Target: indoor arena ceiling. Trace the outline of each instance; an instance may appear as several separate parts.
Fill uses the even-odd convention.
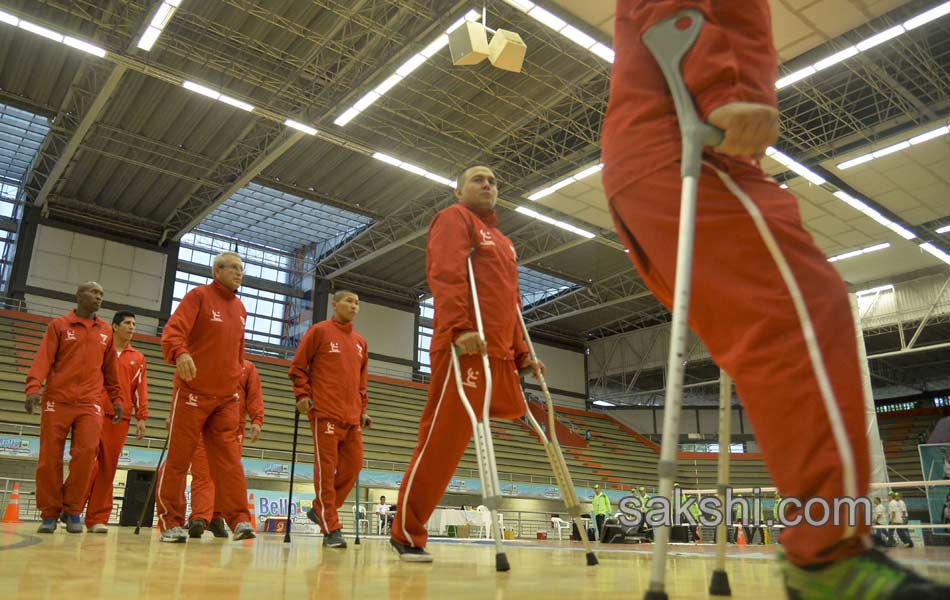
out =
[[[484,4],[465,0],[113,0],[0,0],[0,102],[50,118],[51,130],[24,181],[28,202],[41,206],[51,218],[153,244],[165,244],[200,225],[262,245],[310,253],[309,271],[399,302],[425,295],[425,227],[434,212],[454,201],[447,183],[460,168],[477,162],[491,165],[499,178],[502,229],[512,238],[534,282],[552,281],[558,294],[528,304],[527,318],[542,337],[571,343],[665,322],[669,315],[646,291],[612,232],[598,175],[599,133],[608,95],[613,6],[608,0],[490,0]],[[950,223],[950,136],[917,137],[947,126],[950,104],[950,16],[907,22],[942,2],[886,0],[774,0],[772,4],[781,76],[805,73],[779,91],[784,132],[765,168],[800,198],[805,223],[829,257],[889,242],[887,249],[834,263],[855,288],[897,275],[948,267],[920,244],[950,252],[950,235],[936,232]],[[485,7],[488,28],[518,31],[528,48],[522,73],[506,72],[487,63],[457,68],[438,39],[468,13],[480,17]],[[136,45],[157,11],[166,10],[178,4],[149,52]],[[843,170],[840,163],[896,144],[910,147]],[[532,202],[529,196],[578,173],[577,180]],[[100,57],[78,49],[76,39],[107,51]],[[537,219],[537,214],[575,226],[570,231]],[[818,62],[856,46],[844,61]],[[807,178],[795,173],[789,159],[806,166]]]

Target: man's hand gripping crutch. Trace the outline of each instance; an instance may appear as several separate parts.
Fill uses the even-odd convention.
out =
[[[471,253],[467,258],[467,266],[473,310],[475,315],[481,356],[485,379],[485,390],[481,420],[476,414],[467,396],[462,376],[458,352],[454,344],[451,347],[452,368],[459,397],[470,420],[474,436],[483,500],[483,504],[490,509],[491,526],[496,548],[496,571],[510,571],[510,566],[502,544],[502,534],[498,516],[501,498],[501,489],[497,469],[489,420],[492,390],[492,378],[485,335],[472,262]]]
[[[657,61],[671,93],[679,121],[682,143],[682,187],[674,291],[673,312],[661,452],[659,464],[659,495],[672,501],[672,485],[676,472],[676,462],[688,332],[687,321],[689,306],[698,183],[702,164],[702,154],[704,146],[718,146],[724,139],[721,131],[700,121],[691,97],[680,72],[680,62],[697,39],[704,22],[704,16],[697,10],[684,10],[650,28],[643,36],[643,42]],[[666,600],[665,585],[665,568],[670,532],[670,526],[655,527],[655,544],[649,586],[645,600]]]
[[[564,499],[567,511],[571,516],[579,532],[585,549],[587,564],[593,566],[598,564],[598,560],[592,549],[591,544],[581,518],[581,505],[556,434],[556,422],[553,403],[542,369],[535,366],[532,374],[538,381],[545,399],[548,421],[548,436],[535,418],[525,399],[526,417],[544,446],[553,472]],[[531,360],[534,365],[540,364],[519,305],[517,312],[519,320],[529,351]]]

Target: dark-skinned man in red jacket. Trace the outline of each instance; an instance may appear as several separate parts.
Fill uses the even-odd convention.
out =
[[[784,498],[823,499],[832,512],[834,498],[860,498],[868,494],[870,462],[854,321],[843,281],[802,225],[796,198],[764,173],[758,162],[778,136],[776,91],[777,59],[772,40],[770,10],[766,0],[734,2],[707,0],[619,0],[616,7],[615,48],[610,97],[602,136],[604,186],[616,228],[643,280],[668,309],[672,306],[681,187],[679,126],[667,83],[640,36],[653,25],[687,7],[700,11],[707,20],[697,40],[682,62],[681,72],[702,119],[724,131],[722,145],[706,151],[699,185],[689,324],[704,342],[715,362],[733,378],[774,481]],[[934,585],[870,549],[870,511],[859,509],[849,524],[846,504],[841,515],[823,525],[802,524],[784,530],[782,570],[790,598],[824,600],[924,598],[950,598],[947,588]],[[790,518],[802,517],[801,505],[786,512]]]

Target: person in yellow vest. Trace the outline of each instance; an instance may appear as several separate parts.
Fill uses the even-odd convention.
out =
[[[597,531],[597,539],[602,541],[605,522],[611,511],[611,506],[610,501],[606,494],[601,490],[599,485],[594,485],[594,495],[592,499],[592,512],[595,518]]]
[[[646,516],[649,511],[646,504],[650,501],[651,497],[647,492],[645,486],[639,486],[639,492],[640,510],[643,516],[643,518],[637,532],[638,534],[642,534],[647,538],[652,539],[652,529],[647,522]]]

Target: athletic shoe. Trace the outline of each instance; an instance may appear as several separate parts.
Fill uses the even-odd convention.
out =
[[[319,516],[313,507],[312,507],[306,512],[308,519],[319,526],[321,523]]]
[[[342,534],[342,530],[336,530],[323,537],[323,547],[344,549],[348,546]]]
[[[203,519],[198,518],[194,519],[189,523],[188,532],[189,537],[193,539],[200,539],[205,530],[207,526],[207,522]]]
[[[229,537],[226,525],[223,519],[219,517],[220,518],[213,518],[208,528],[212,532],[214,537],[219,538],[225,538]]]
[[[37,530],[37,533],[44,534],[49,534],[54,533],[57,527],[57,519],[53,518],[48,519],[43,519],[40,526]]]
[[[849,559],[837,561],[817,569],[803,569],[781,559],[781,567],[789,600],[944,600],[950,597],[950,586],[937,584],[922,577],[893,561],[877,550],[872,549]]]
[[[84,528],[82,522],[80,514],[67,514],[63,513],[61,517],[66,524],[66,529],[68,533],[82,533]]]
[[[187,538],[187,531],[182,527],[174,527],[164,531],[161,536],[160,541],[168,543],[185,543]]]
[[[108,528],[105,524],[97,523],[88,528],[89,533],[105,534],[108,533]]]
[[[432,555],[427,552],[423,549],[401,544],[390,538],[390,543],[392,547],[399,555],[400,560],[405,562],[424,563],[431,563],[433,559]]]
[[[245,521],[238,524],[236,526],[233,533],[233,540],[238,541],[236,540],[252,539],[257,538],[250,523]]]

